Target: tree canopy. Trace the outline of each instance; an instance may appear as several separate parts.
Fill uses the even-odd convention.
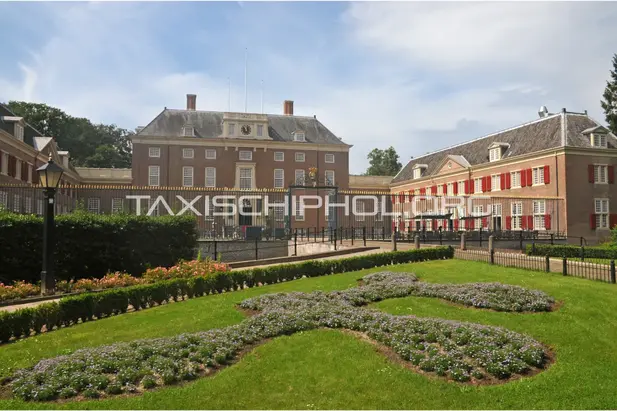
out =
[[[387,149],[383,150],[376,148],[371,151],[367,156],[369,160],[369,166],[365,174],[369,176],[393,176],[397,174],[402,167],[402,164],[398,161],[399,157],[394,148],[391,146]]]
[[[612,133],[617,134],[617,54],[615,54],[612,60],[613,68],[610,72],[610,79],[607,83],[601,104],[605,114],[605,118],[609,128]]]
[[[93,124],[90,120],[71,116],[59,109],[45,104],[19,101],[9,101],[8,106],[15,114],[20,116],[45,136],[54,137],[60,148],[69,151],[74,166],[109,168],[126,168],[131,167],[131,142],[129,137],[134,132],[118,127],[114,124],[109,125],[103,124]]]

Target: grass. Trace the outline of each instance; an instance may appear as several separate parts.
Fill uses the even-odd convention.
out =
[[[527,334],[551,347],[556,355],[556,363],[538,375],[497,386],[474,387],[444,381],[419,375],[377,353],[375,347],[340,331],[318,330],[278,338],[255,349],[236,364],[211,377],[178,387],[164,388],[138,396],[95,401],[59,403],[26,403],[15,400],[0,400],[0,408],[145,409],[283,409],[419,409],[530,409],[534,408],[565,409],[613,408],[616,401],[617,357],[617,286],[559,275],[494,266],[472,261],[449,260],[394,266],[393,270],[415,272],[423,282],[455,282],[496,281],[544,290],[564,304],[557,312],[526,314],[504,313],[460,307],[435,299],[411,297],[380,302],[375,307],[396,314],[438,317],[501,326]],[[344,289],[354,285],[360,276],[373,270],[301,280],[238,292],[196,299],[93,322],[34,337],[0,347],[0,376],[9,375],[12,368],[33,365],[40,359],[70,352],[80,347],[215,328],[239,322],[244,318],[233,306],[245,298],[268,292]]]

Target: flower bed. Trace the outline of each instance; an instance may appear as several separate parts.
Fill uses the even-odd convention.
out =
[[[59,398],[84,397],[90,398],[136,392],[195,378],[209,374],[233,360],[242,349],[269,338],[322,327],[347,329],[363,333],[394,350],[400,357],[420,370],[461,382],[473,382],[481,380],[505,380],[515,375],[528,374],[543,368],[549,356],[540,343],[531,338],[502,328],[430,318],[419,318],[411,316],[394,316],[363,307],[366,303],[412,294],[417,288],[417,279],[409,274],[379,273],[364,277],[364,285],[343,291],[327,292],[271,294],[245,300],[239,305],[244,309],[262,311],[237,325],[205,332],[185,334],[169,338],[147,339],[76,351],[71,354],[41,361],[32,368],[16,371],[10,382],[13,394],[18,398],[31,401],[47,401]],[[481,296],[487,301],[498,301],[501,297],[489,297],[493,294],[503,295],[502,290],[494,287],[477,288],[473,285],[474,292],[458,299],[474,306],[474,298]],[[508,295],[513,299],[524,290],[513,286]],[[510,304],[502,302],[497,305],[506,311]],[[536,298],[542,298],[542,293],[536,292]],[[547,302],[551,299],[544,295]]]

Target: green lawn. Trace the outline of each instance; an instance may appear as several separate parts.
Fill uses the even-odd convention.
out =
[[[553,348],[557,361],[550,368],[535,376],[496,386],[473,387],[422,376],[394,363],[375,351],[373,346],[340,331],[330,330],[305,332],[278,338],[257,348],[236,364],[209,378],[203,378],[179,387],[163,388],[138,396],[84,402],[52,403],[26,403],[14,400],[0,400],[0,408],[151,409],[240,409],[310,409],[314,408],[357,409],[466,409],[470,408],[497,409],[565,409],[614,408],[617,403],[617,286],[571,277],[492,266],[477,262],[449,260],[395,266],[392,270],[415,272],[423,282],[455,282],[496,281],[544,290],[564,304],[557,312],[526,314],[503,313],[459,307],[434,299],[412,297],[383,301],[375,307],[396,314],[430,316],[501,326],[529,335]],[[155,337],[220,327],[242,321],[242,315],[234,309],[234,304],[248,297],[267,292],[345,289],[356,284],[356,279],[374,270],[307,279],[215,296],[209,296],[89,323],[38,336],[0,347],[0,375],[7,376],[12,368],[33,365],[40,359],[70,352],[78,348],[148,337]]]

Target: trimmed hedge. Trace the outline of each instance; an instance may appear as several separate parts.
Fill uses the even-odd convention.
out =
[[[581,248],[585,258],[617,259],[617,249],[593,247],[583,247],[571,245],[561,245],[539,244],[527,244],[526,249],[526,255],[557,257],[576,258],[581,258]]]
[[[138,310],[155,306],[171,300],[176,301],[205,295],[238,290],[245,286],[252,287],[260,284],[270,284],[305,277],[314,277],[388,265],[429,260],[453,258],[454,251],[453,247],[436,247],[424,249],[390,252],[333,260],[311,261],[235,271],[219,272],[203,277],[196,277],[189,279],[177,279],[162,281],[152,284],[133,286],[63,298],[56,302],[45,303],[32,308],[20,309],[12,312],[0,311],[0,342],[7,342],[12,337],[17,339],[41,332],[43,327],[47,330],[69,326],[99,318],[125,313],[130,305]]]
[[[117,214],[113,215],[100,215],[83,212],[74,213],[56,216],[55,242],[55,275],[57,280],[64,280],[86,278],[99,278],[110,272],[127,272],[135,276],[142,274],[147,268],[160,266],[167,267],[175,265],[180,259],[193,259],[197,236],[197,228],[194,216],[170,216],[152,217]],[[21,280],[34,283],[40,280],[41,261],[43,237],[43,219],[38,216],[0,212],[0,282],[8,283]]]

